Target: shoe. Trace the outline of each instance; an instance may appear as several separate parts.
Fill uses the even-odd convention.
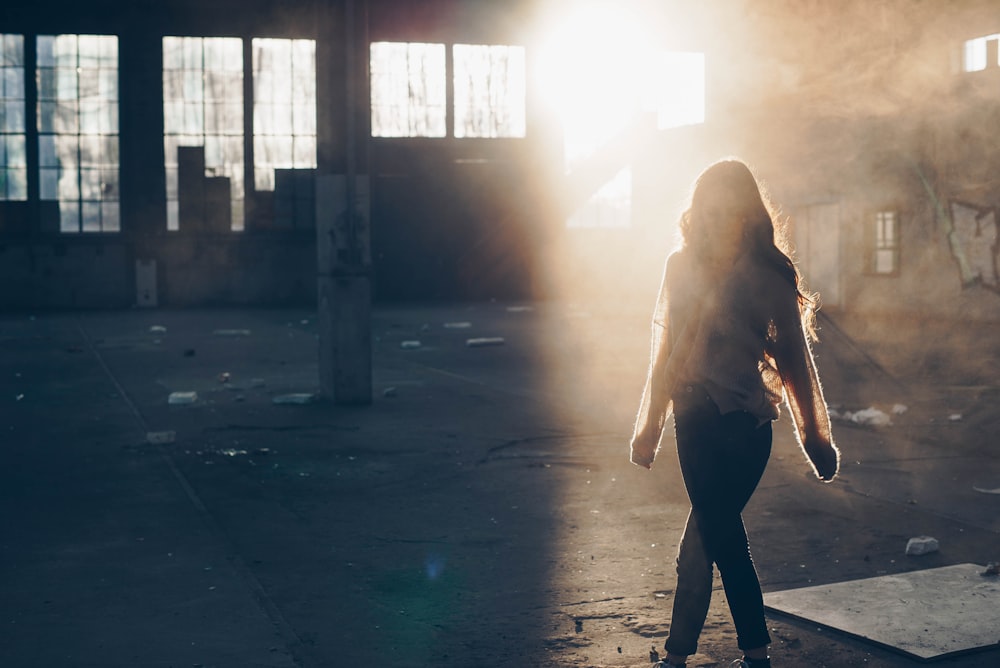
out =
[[[652,668],[686,668],[686,664],[678,664],[672,663],[666,659],[663,659],[653,664]]]

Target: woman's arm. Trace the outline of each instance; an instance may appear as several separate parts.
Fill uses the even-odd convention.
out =
[[[671,412],[670,390],[667,386],[667,365],[671,351],[668,328],[668,286],[671,262],[668,257],[652,322],[650,362],[644,389],[630,444],[630,456],[632,462],[648,469],[652,465],[665,424]]]
[[[790,298],[783,298],[775,315],[776,340],[772,343],[772,353],[782,380],[786,402],[796,428],[796,435],[799,443],[818,477],[827,482],[834,480],[839,468],[839,451],[833,441],[829,414],[813,357],[804,328],[795,293],[791,291]]]

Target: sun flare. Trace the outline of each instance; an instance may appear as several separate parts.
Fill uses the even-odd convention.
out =
[[[572,12],[552,21],[540,50],[538,66],[539,85],[547,105],[563,125],[567,162],[584,157],[622,129],[641,112],[656,113],[659,129],[704,121],[704,54],[671,52],[651,27],[655,25],[636,5],[618,2],[603,2],[576,6]]]

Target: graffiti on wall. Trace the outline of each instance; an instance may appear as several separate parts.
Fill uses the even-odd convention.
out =
[[[997,270],[998,234],[996,211],[993,207],[980,207],[957,201],[950,202],[952,228],[948,235],[951,252],[957,262],[963,287],[978,285],[1000,292],[1000,282]]]

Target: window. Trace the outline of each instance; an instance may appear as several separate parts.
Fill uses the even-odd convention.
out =
[[[25,145],[25,100],[23,46],[23,35],[0,34],[0,118],[0,201],[27,200],[27,169]]]
[[[517,46],[492,46],[455,44],[453,48],[454,76],[454,136],[458,138],[467,137],[524,137],[526,122],[526,87],[525,48]]]
[[[231,230],[242,230],[244,226],[244,169],[243,52],[242,39],[236,38],[163,37],[164,140],[168,223],[169,230],[178,230],[180,226],[178,147],[203,147],[205,176],[228,178]]]
[[[445,46],[440,44],[373,42],[370,49],[371,134],[377,137],[444,137],[446,133],[446,99]]]
[[[41,200],[58,202],[61,233],[120,231],[118,112],[118,52],[117,37],[92,35],[37,36],[38,134],[39,156],[39,194]]]
[[[274,170],[285,168],[316,168],[316,97],[315,74],[315,40],[253,39],[253,70],[254,93],[253,103],[254,177],[256,190],[273,191],[275,186]]]
[[[898,217],[894,211],[880,211],[875,214],[874,246],[872,270],[876,274],[889,275],[898,273],[899,267],[899,240]]]
[[[993,34],[969,40],[964,43],[963,64],[963,70],[966,72],[972,72],[985,70],[990,64],[988,61],[989,46],[988,42],[992,42],[996,43],[1000,38],[1000,34]],[[1000,62],[993,62],[994,66],[1000,65]]]

